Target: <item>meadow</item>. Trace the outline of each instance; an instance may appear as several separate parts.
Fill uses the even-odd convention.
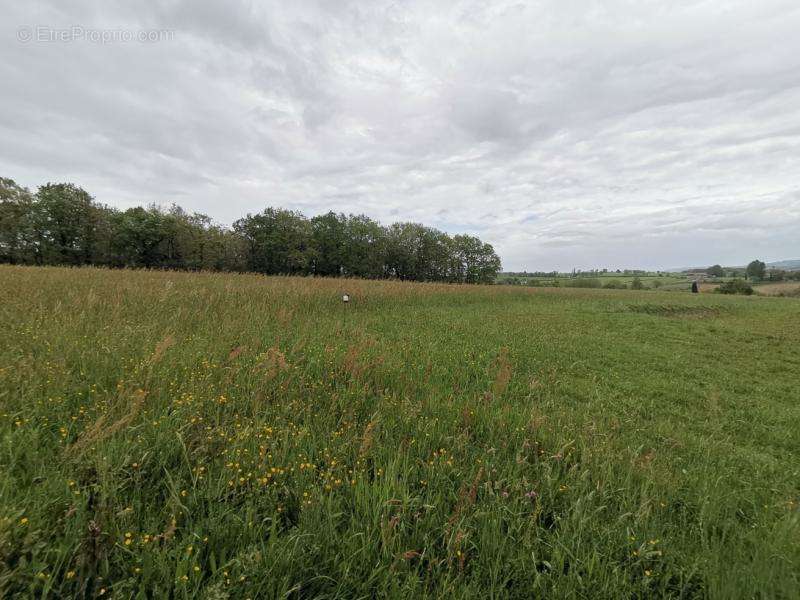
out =
[[[0,266],[0,597],[77,598],[798,598],[800,582],[800,305],[798,299],[648,291],[453,285],[246,275]]]
[[[796,281],[791,282],[765,283],[755,286],[755,293],[763,295],[772,296],[800,297],[800,282]]]

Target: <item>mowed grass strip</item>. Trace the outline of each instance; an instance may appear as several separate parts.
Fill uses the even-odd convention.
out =
[[[0,283],[0,597],[411,598],[650,597],[795,598],[800,587],[800,304],[793,299],[582,289],[537,289],[87,269],[1,267]]]

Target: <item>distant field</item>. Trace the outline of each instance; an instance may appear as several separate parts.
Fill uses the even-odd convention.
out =
[[[800,297],[800,282],[796,281],[790,282],[766,283],[756,283],[752,285],[755,294],[766,296]],[[713,293],[719,287],[719,283],[701,283],[699,287],[701,293]]]
[[[582,279],[597,279],[604,285],[610,282],[623,284],[629,286],[637,276],[646,287],[667,286],[678,284],[691,285],[691,280],[682,275],[643,275],[639,276],[613,273],[607,273],[590,276],[572,278],[567,276],[553,277],[525,277],[521,276],[515,277],[524,284],[547,287],[552,286],[569,287]],[[501,283],[513,277],[506,273],[500,273],[496,280]]]
[[[797,299],[600,290],[445,285],[206,274],[0,267],[0,597],[67,598],[373,598],[797,598],[800,582],[800,325]]]
[[[796,296],[800,297],[800,281],[794,281],[792,282],[766,283],[755,286],[754,289],[757,294],[771,296]]]

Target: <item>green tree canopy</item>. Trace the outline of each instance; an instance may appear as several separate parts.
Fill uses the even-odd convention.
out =
[[[0,262],[27,264],[90,264],[125,267],[251,271],[267,274],[287,274],[384,278],[471,283],[491,283],[500,269],[500,260],[491,245],[469,235],[450,236],[439,230],[416,223],[397,223],[386,227],[366,216],[331,212],[309,219],[298,212],[277,208],[267,208],[260,213],[248,215],[236,221],[231,228],[216,224],[206,215],[188,212],[176,205],[163,209],[155,205],[118,210],[99,204],[84,190],[70,183],[46,184],[33,194],[9,179],[0,179]]]
[[[761,280],[764,279],[766,272],[766,264],[759,260],[754,260],[749,263],[746,269],[746,277],[757,280]]]

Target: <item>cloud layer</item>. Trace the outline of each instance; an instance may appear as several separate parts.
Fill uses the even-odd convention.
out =
[[[66,179],[83,186],[103,202],[118,206],[175,202],[226,223],[269,205],[298,209],[310,215],[329,210],[363,213],[382,221],[415,220],[453,232],[471,232],[494,244],[507,269],[683,266],[800,257],[800,6],[794,0],[658,1],[461,2],[399,1],[235,2],[231,0],[174,0],[134,3],[120,1],[2,3],[0,77],[0,174],[29,186]],[[42,41],[42,30],[69,30],[74,26],[96,31],[169,32],[156,42]]]

